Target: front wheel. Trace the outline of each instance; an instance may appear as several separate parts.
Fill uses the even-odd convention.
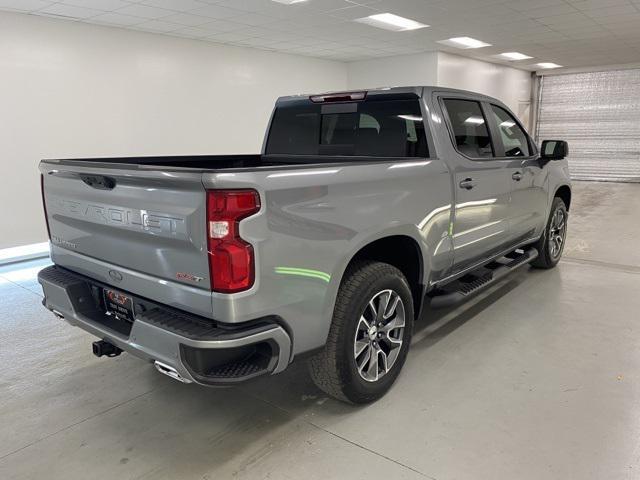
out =
[[[561,258],[566,240],[567,229],[568,213],[565,203],[561,198],[555,197],[553,201],[548,221],[545,230],[541,238],[536,245],[539,255],[536,260],[532,262],[533,267],[548,269],[555,267]]]
[[[357,264],[348,270],[340,287],[326,345],[320,353],[310,359],[309,363],[311,376],[318,387],[335,398],[353,403],[366,403],[376,400],[387,392],[398,376],[405,361],[411,338],[414,316],[412,295],[407,280],[397,268],[385,263],[368,261]]]

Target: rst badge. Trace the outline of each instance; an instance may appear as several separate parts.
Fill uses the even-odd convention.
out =
[[[196,276],[189,273],[181,272],[176,273],[176,279],[183,281],[200,282],[203,280],[203,277]]]

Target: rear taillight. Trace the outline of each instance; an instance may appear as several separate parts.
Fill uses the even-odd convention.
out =
[[[50,229],[49,224],[47,211],[45,198],[44,189],[44,175],[41,174],[40,184],[41,188],[41,192],[42,200],[43,207],[45,220],[48,236],[49,239],[51,239]]]
[[[209,190],[207,194],[207,227],[209,262],[211,285],[212,291],[224,293],[233,293],[248,289],[253,285],[255,276],[255,267],[253,247],[239,236],[239,221],[258,212],[260,208],[260,199],[258,193],[254,190]]]

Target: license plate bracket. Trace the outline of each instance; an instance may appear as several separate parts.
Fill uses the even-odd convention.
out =
[[[133,298],[119,291],[105,288],[103,291],[104,302],[107,315],[112,316],[119,320],[130,322],[133,322],[135,317]]]

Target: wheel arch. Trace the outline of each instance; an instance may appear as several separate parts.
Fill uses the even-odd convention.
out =
[[[568,211],[570,208],[572,194],[571,189],[568,185],[560,185],[556,190],[554,194],[554,198],[561,198],[565,204]]]
[[[403,234],[393,234],[373,240],[362,246],[352,255],[343,272],[341,282],[352,264],[365,260],[372,260],[390,264],[399,269],[404,275],[409,283],[413,298],[414,308],[414,314],[418,319],[424,299],[424,260],[422,250],[419,243],[413,237]]]

